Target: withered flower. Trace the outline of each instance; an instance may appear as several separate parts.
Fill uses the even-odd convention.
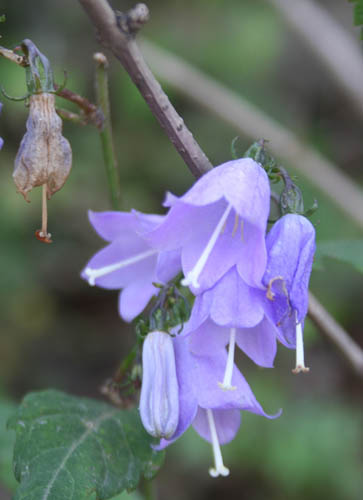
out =
[[[36,186],[43,186],[43,222],[40,237],[50,238],[47,232],[46,219],[46,199],[50,199],[53,194],[63,186],[70,172],[72,161],[72,152],[69,142],[62,135],[62,121],[55,111],[55,95],[48,93],[41,93],[30,96],[30,110],[26,125],[27,130],[21,142],[19,150],[15,159],[15,167],[13,176],[17,189],[28,202],[28,193]]]
[[[28,202],[28,194],[35,186],[43,186],[42,219],[42,228],[36,232],[36,237],[40,240],[47,243],[51,242],[50,235],[47,231],[47,200],[63,186],[70,172],[72,161],[72,151],[69,143],[62,135],[62,120],[57,114],[55,108],[55,101],[53,75],[48,59],[39,51],[32,41],[27,39],[22,42],[21,47],[28,61],[27,72],[27,83],[30,108],[26,126],[27,130],[21,142],[19,150],[15,159],[15,165],[13,176],[17,189]]]

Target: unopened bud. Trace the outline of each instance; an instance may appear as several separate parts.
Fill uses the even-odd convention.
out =
[[[171,438],[177,427],[179,419],[179,392],[176,371],[173,341],[170,335],[161,331],[153,331],[147,335],[143,347],[143,375],[140,402],[140,415],[143,424],[148,433],[155,437],[163,437],[167,439]]]

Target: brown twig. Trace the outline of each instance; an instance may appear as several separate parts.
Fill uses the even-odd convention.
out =
[[[86,98],[77,94],[66,88],[59,89],[59,85],[55,84],[56,95],[65,99],[75,104],[80,108],[82,114],[77,120],[73,113],[62,110],[58,110],[59,114],[66,119],[70,119],[72,121],[76,121],[81,124],[88,123],[93,123],[98,129],[102,129],[104,120],[103,113],[96,105],[92,103]]]
[[[316,298],[312,293],[309,293],[309,316],[314,323],[319,329],[330,341],[334,343],[348,361],[358,375],[363,377],[363,350],[349,335],[342,327],[329,313]]]
[[[0,46],[0,56],[2,56],[20,66],[24,67],[28,66],[28,62],[26,57],[21,55],[17,54],[13,51]]]
[[[298,142],[292,134],[229,91],[179,59],[148,44],[148,51],[162,76],[183,92],[213,111],[226,121],[232,123],[249,136],[253,138],[264,136],[272,140],[271,149],[275,150],[276,154],[302,170],[316,185],[337,202],[346,213],[363,227],[363,211],[356,210],[362,207],[362,200],[359,192],[351,181],[316,153]],[[119,17],[121,29],[117,26],[114,13],[106,0],[79,0],[94,25],[103,44],[108,47],[121,62],[140,91],[176,148],[197,178],[212,167],[201,149],[183,123],[147,66],[134,40],[134,18],[131,14]],[[358,374],[363,375],[362,350],[314,297],[310,294],[309,315],[319,328],[339,349]],[[318,175],[315,170],[320,168],[322,172]],[[345,195],[341,196],[337,186]],[[127,25],[130,32],[125,32]]]
[[[100,41],[105,47],[109,48],[120,61],[150,107],[152,112],[157,119],[193,174],[198,178],[213,167],[193,137],[183,120],[173,107],[165,93],[145,62],[141,52],[136,43],[134,35],[137,30],[148,18],[148,10],[144,4],[139,4],[127,14],[118,13],[118,19],[106,0],[79,0],[81,4],[97,30]]]

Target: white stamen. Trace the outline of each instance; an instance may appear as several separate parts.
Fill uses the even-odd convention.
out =
[[[206,409],[208,422],[212,441],[212,445],[214,458],[215,467],[209,469],[209,474],[213,477],[217,477],[220,475],[224,476],[228,476],[230,471],[224,465],[219,442],[218,438],[215,424],[213,414],[211,409]]]
[[[304,354],[303,335],[301,323],[297,323],[296,326],[296,368],[291,371],[296,374],[302,372],[309,372],[310,369],[307,367],[305,367],[304,360]]]
[[[239,216],[237,212],[235,215],[234,226],[232,232],[232,237],[234,237],[237,231],[239,223]]]
[[[102,267],[98,269],[95,269],[87,267],[84,271],[88,278],[89,285],[93,286],[95,285],[95,281],[98,277],[103,276],[119,269],[126,267],[135,263],[139,261],[147,258],[150,256],[154,255],[159,252],[153,249],[133,256],[129,258],[107,266]]]
[[[225,390],[235,390],[236,386],[231,385],[234,363],[235,341],[236,331],[235,327],[230,329],[230,334],[229,347],[226,367],[223,382],[218,382],[219,387]]]
[[[232,208],[232,204],[228,204],[228,205],[217,225],[208,242],[197,262],[193,268],[181,282],[182,286],[187,286],[191,285],[196,288],[200,288],[199,287],[198,279],[218,238]]]

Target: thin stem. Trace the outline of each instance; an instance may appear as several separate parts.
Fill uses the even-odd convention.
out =
[[[48,233],[47,232],[47,222],[48,218],[47,209],[47,184],[43,184],[42,187],[42,226],[41,230],[44,237],[47,237]]]
[[[144,499],[147,500],[157,500],[156,490],[155,485],[155,480],[149,480],[143,479],[141,484],[141,488],[140,488],[143,494]]]
[[[16,54],[15,52],[6,48],[0,46],[0,56],[2,56],[20,66],[24,67],[29,66],[29,64],[26,57],[21,55]]]
[[[120,61],[137,87],[171,141],[193,174],[198,178],[213,167],[180,116],[174,108],[146,63],[139,48],[134,40],[135,28],[133,21],[135,17],[135,9],[142,9],[145,22],[147,17],[145,13],[146,6],[140,3],[129,13],[117,16],[124,21],[118,25],[116,15],[106,0],[79,0],[93,24],[97,28],[99,37],[103,45],[111,49],[113,53]]]
[[[109,185],[112,208],[115,210],[121,210],[121,188],[117,162],[113,141],[112,127],[110,115],[110,109],[108,85],[108,78],[107,71],[108,63],[106,57],[101,53],[97,53],[93,55],[96,63],[96,85],[97,101],[99,108],[103,111],[104,119],[103,127],[99,130],[102,147],[104,161]]]
[[[137,343],[123,360],[120,365],[113,378],[114,382],[119,383],[122,381],[125,375],[134,361],[136,357],[139,350],[139,346]]]
[[[357,374],[361,377],[363,377],[363,350],[336,321],[316,298],[313,294],[309,293],[309,316],[314,323],[319,329],[339,350]]]

